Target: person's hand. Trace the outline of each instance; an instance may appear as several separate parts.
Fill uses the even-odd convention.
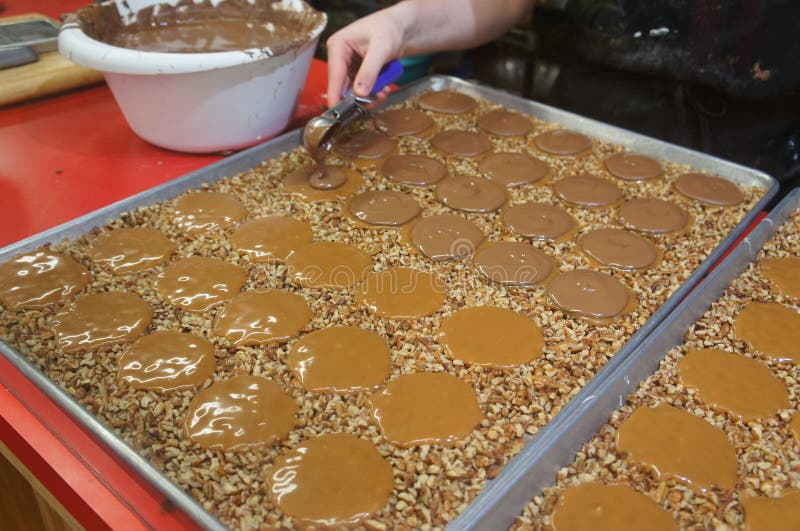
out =
[[[328,86],[327,97],[329,106],[333,106],[341,99],[341,95],[350,87],[357,96],[365,97],[370,94],[380,70],[385,63],[400,56],[403,44],[403,31],[401,26],[389,10],[383,10],[356,21],[331,36],[327,41],[328,63]],[[378,92],[376,105],[385,100],[388,93],[388,88]]]

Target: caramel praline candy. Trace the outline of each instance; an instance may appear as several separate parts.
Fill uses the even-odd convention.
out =
[[[122,354],[119,360],[118,380],[136,388],[164,391],[180,390],[197,387],[214,374],[215,364],[214,345],[203,337],[192,334],[173,331],[156,331],[137,340]]]
[[[626,485],[607,485],[596,483],[587,483],[568,488],[559,495],[558,503],[552,514],[552,523],[553,531],[616,531],[625,529],[632,530],[665,531],[677,530],[677,524],[669,513],[661,508],[644,494],[638,492]]]
[[[426,92],[421,95],[418,101],[421,108],[436,112],[448,114],[462,114],[472,110],[477,106],[477,101],[469,96],[459,92],[448,90]]]
[[[674,476],[706,493],[713,485],[728,492],[736,486],[738,465],[736,452],[724,431],[682,409],[663,403],[654,408],[640,407],[620,425],[617,434],[617,448],[628,455],[627,459],[644,464],[652,468],[657,478],[667,475]]]
[[[356,301],[372,312],[384,318],[403,320],[410,320],[431,315],[437,312],[446,300],[447,292],[443,283],[437,276],[412,268],[396,267],[381,271],[369,273],[361,284],[356,287],[355,294]]]
[[[762,272],[762,276],[768,280],[772,285],[775,291],[794,301],[800,301],[800,257],[794,256],[788,256],[777,258],[768,258],[762,259],[759,263]]]
[[[507,195],[504,186],[487,179],[460,174],[445,178],[437,186],[435,192],[436,198],[449,207],[458,210],[482,213],[490,212],[498,209],[505,203]]]
[[[89,254],[93,261],[107,266],[116,273],[138,272],[166,262],[175,251],[176,245],[171,241],[159,230],[145,227],[131,227],[111,231],[100,235],[93,241],[89,250]]]
[[[440,342],[451,359],[461,360],[468,365],[484,366],[499,369],[510,369],[532,361],[541,356],[544,344],[544,339],[541,331],[534,321],[510,309],[488,306],[482,306],[462,309],[441,321]]]
[[[0,301],[6,308],[11,310],[44,308],[81,291],[91,280],[91,275],[85,267],[70,257],[43,249],[16,256],[0,266]]]
[[[776,361],[792,361],[796,363],[800,362],[800,313],[791,308],[778,303],[772,303],[750,302],[739,313],[734,321],[734,335],[737,340],[744,341],[751,350],[762,354]]]
[[[190,237],[194,237],[206,232],[217,229],[225,229],[243,220],[247,214],[245,206],[235,197],[230,194],[218,192],[198,191],[187,193],[176,200],[171,214],[172,220],[183,233]]]
[[[231,299],[238,293],[246,281],[247,275],[244,269],[228,262],[215,258],[194,256],[174,262],[158,275],[155,284],[156,291],[164,300],[181,309],[191,312],[202,312]]]
[[[299,283],[302,287],[319,288],[347,289],[359,283],[372,268],[372,260],[369,254],[352,245],[335,242],[314,242],[298,249],[289,256],[286,261],[287,268],[286,279]]]
[[[800,491],[784,489],[782,497],[770,498],[759,496],[746,496],[740,495],[740,504],[744,510],[745,518],[744,522],[748,531],[768,531],[786,529],[800,529]]]
[[[152,321],[153,309],[137,295],[131,293],[115,292],[109,292],[98,294],[87,294],[75,300],[53,317],[52,324],[58,347],[68,353],[93,350],[99,348],[132,341],[142,335]]]
[[[371,442],[346,433],[333,433],[316,437],[303,442],[277,460],[267,475],[267,492],[282,512],[299,522],[322,528],[337,528],[357,525],[385,507],[393,490],[393,475],[391,465],[383,459]]]
[[[264,378],[246,375],[242,375],[215,382],[212,386],[199,392],[189,405],[185,422],[185,432],[188,438],[205,448],[220,449],[224,451],[245,449],[249,447],[267,446],[286,437],[295,425],[295,414],[299,408],[293,399],[285,394],[278,384]]]
[[[445,373],[422,372],[405,375],[389,382],[383,390],[373,395],[370,399],[372,418],[376,421],[387,440],[392,444],[403,447],[408,447],[426,444],[452,444],[465,438],[481,421],[483,417],[474,389],[467,383],[455,376]]]
[[[226,337],[233,345],[260,345],[287,341],[298,334],[306,326],[312,315],[311,310],[303,297],[297,294],[275,290],[267,291],[250,291],[239,294],[224,306],[216,321],[213,331],[217,336]]]
[[[791,407],[788,392],[783,382],[777,378],[767,366],[756,360],[742,355],[711,349],[691,350],[678,362],[678,373],[681,380],[686,386],[697,389],[703,401],[714,409],[730,412],[734,416],[746,422],[756,419],[773,415],[779,410]]]
[[[248,255],[255,262],[284,262],[291,253],[312,241],[313,235],[312,229],[309,223],[288,217],[280,216],[272,216],[252,220],[240,225],[234,232],[231,237],[232,246],[237,252]]]
[[[682,195],[710,205],[719,206],[732,206],[740,203],[744,200],[744,196],[741,190],[733,183],[725,179],[715,176],[698,173],[688,173],[680,176],[674,181],[674,186]]]
[[[385,339],[376,333],[355,326],[334,326],[309,333],[293,344],[287,363],[305,390],[316,392],[353,393],[376,390],[388,378],[391,367],[391,359]]]

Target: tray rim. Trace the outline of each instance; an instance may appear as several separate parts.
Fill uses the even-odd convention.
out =
[[[722,159],[510,94],[501,90],[448,76],[428,76],[392,93],[382,107],[398,104],[422,91],[454,88],[587,134],[644,153],[691,165],[695,168],[713,171],[716,166],[731,171],[725,175],[742,184],[758,184],[765,190],[762,197],[687,279],[625,343],[606,364],[555,416],[532,437],[526,437],[524,450],[510,459],[498,477],[486,484],[480,493],[447,527],[453,529],[472,529],[507,493],[494,491],[516,478],[527,469],[526,460],[531,459],[569,417],[588,400],[594,396],[594,387],[613,372],[694,287],[710,268],[741,234],[778,191],[778,181],[765,173]],[[131,196],[19,241],[0,248],[0,263],[20,253],[82,235],[125,212],[159,201],[168,200],[190,189],[255,168],[263,162],[300,144],[303,131],[299,128],[174,179]],[[0,352],[55,402],[96,437],[100,439],[128,465],[189,515],[199,525],[207,529],[226,529],[219,521],[146,459],[130,447],[11,346],[0,339]],[[750,176],[756,181],[745,183],[744,176]],[[656,148],[663,149],[665,154],[653,153]]]

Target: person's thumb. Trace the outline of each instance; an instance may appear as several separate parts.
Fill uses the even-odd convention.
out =
[[[365,55],[359,68],[353,83],[353,92],[358,96],[363,97],[368,96],[373,89],[375,82],[380,71],[384,64],[390,60],[391,49],[383,42],[379,40],[370,42]]]

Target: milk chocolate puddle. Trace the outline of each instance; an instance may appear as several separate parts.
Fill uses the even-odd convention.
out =
[[[478,118],[477,123],[478,127],[487,132],[499,136],[521,136],[525,135],[532,130],[533,126],[532,122],[527,118],[520,114],[502,109],[495,109],[484,114]]]
[[[662,234],[679,231],[686,228],[690,222],[689,214],[683,209],[677,205],[668,201],[654,198],[635,198],[627,201],[620,206],[618,212],[618,218],[620,222],[631,229],[654,234]]]
[[[659,249],[652,241],[635,233],[623,229],[609,228],[601,228],[586,233],[579,238],[578,245],[587,256],[600,264],[622,270],[639,270],[655,266],[660,256]]]
[[[347,212],[358,221],[368,225],[395,227],[407,223],[420,214],[422,209],[412,195],[401,192],[388,190],[377,190],[364,192],[356,196],[347,204]]]
[[[581,155],[588,152],[592,147],[592,142],[590,138],[580,133],[567,130],[553,130],[537,135],[534,139],[535,145],[542,151],[553,155],[566,156],[574,156]]]
[[[446,176],[447,172],[446,166],[436,159],[422,155],[397,155],[391,157],[386,160],[381,169],[383,176],[395,182],[415,186],[430,186],[440,181]]]
[[[606,207],[617,203],[624,197],[622,192],[613,182],[588,174],[580,174],[563,178],[553,183],[553,190],[559,198],[569,203],[586,207],[595,208]]]
[[[484,238],[482,231],[472,222],[460,216],[452,214],[444,214],[425,217],[414,223],[408,234],[409,242],[424,255],[435,261],[451,259],[459,260],[472,255]]]
[[[744,199],[744,195],[737,185],[727,180],[720,177],[698,173],[689,173],[679,176],[674,182],[674,186],[682,195],[710,205],[721,206],[732,206],[741,203]]]
[[[405,108],[387,110],[379,113],[375,117],[375,121],[378,127],[385,133],[390,136],[424,136],[432,131],[435,123],[426,113],[415,109]]]
[[[363,178],[361,174],[344,166],[326,165],[320,170],[316,164],[303,165],[285,176],[282,182],[284,189],[289,193],[296,195],[305,201],[312,202],[331,201],[347,197],[354,194],[363,184]]]
[[[504,187],[496,182],[480,177],[475,177],[464,174],[460,174],[447,177],[438,183],[435,192],[436,198],[449,207],[458,210],[483,213],[497,210],[505,203],[507,195]]]
[[[421,108],[432,111],[447,114],[462,114],[470,111],[477,106],[477,101],[471,97],[459,92],[448,90],[442,90],[440,91],[430,91],[425,93],[420,96],[418,101]]]
[[[604,162],[607,170],[613,175],[621,179],[629,181],[642,181],[652,179],[661,176],[664,170],[659,161],[651,157],[635,153],[620,152],[606,158]]]
[[[538,240],[559,241],[568,238],[577,228],[577,222],[567,211],[560,207],[551,205],[530,202],[509,207],[504,211],[502,219],[511,231],[522,236]]]
[[[562,309],[581,317],[600,322],[620,315],[630,308],[630,302],[634,299],[629,290],[618,280],[609,274],[587,269],[576,269],[559,274],[551,281],[548,287],[548,294],[554,303]]]
[[[541,283],[549,277],[554,269],[554,261],[544,252],[526,243],[514,242],[492,242],[481,247],[476,253],[473,261],[477,270],[489,280],[503,285],[528,287]]]
[[[488,178],[505,186],[519,186],[540,181],[549,175],[550,169],[544,162],[526,153],[502,152],[504,153],[493,153],[482,160],[478,166],[478,170]]]

